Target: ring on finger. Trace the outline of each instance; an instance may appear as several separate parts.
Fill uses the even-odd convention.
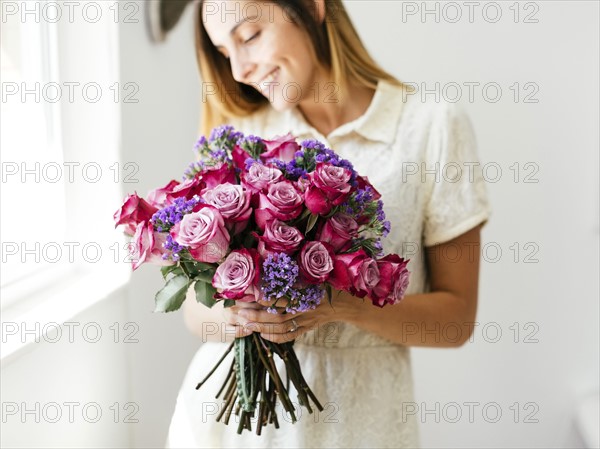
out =
[[[295,332],[298,328],[299,327],[295,319],[292,319],[291,322],[293,327],[288,330],[288,332]]]

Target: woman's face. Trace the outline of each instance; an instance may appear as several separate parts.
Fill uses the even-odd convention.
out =
[[[314,85],[323,75],[312,48],[312,43],[306,35],[279,6],[272,2],[246,1],[208,1],[204,3],[202,14],[204,26],[212,43],[230,62],[233,77],[238,82],[250,85],[263,94],[270,102],[275,109],[281,111],[292,107],[311,97],[318,86]]]

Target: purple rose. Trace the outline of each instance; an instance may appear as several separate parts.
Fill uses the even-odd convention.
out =
[[[241,176],[243,185],[249,190],[254,193],[264,191],[272,184],[278,182],[282,177],[282,173],[279,169],[256,162],[251,165],[248,171],[243,172]]]
[[[343,213],[337,213],[328,220],[324,224],[317,235],[317,240],[329,243],[333,248],[336,253],[347,249],[351,242],[358,234],[358,224],[350,215]]]
[[[397,255],[391,254],[377,261],[380,274],[380,280],[373,290],[371,295],[371,299],[374,305],[382,307],[386,304],[397,304],[404,296],[408,286],[410,273],[407,268],[408,260],[401,258]]]
[[[297,218],[303,210],[303,200],[296,187],[291,181],[285,180],[269,186],[267,194],[259,193],[259,202],[258,207],[255,211],[255,216],[256,222],[260,229],[264,230],[267,221],[276,218],[283,221],[288,221]]]
[[[181,221],[173,226],[170,232],[176,242],[180,245],[187,247],[193,258],[201,262],[212,263],[217,262],[223,258],[227,253],[229,246],[230,237],[228,232],[225,227],[223,218],[217,209],[212,206],[202,205],[198,211],[185,215]]]
[[[305,200],[307,208],[313,213],[323,215],[329,213],[333,206],[341,204],[348,198],[351,188],[350,182],[351,176],[350,170],[342,167],[337,167],[327,163],[318,163],[316,169],[309,176],[310,184],[305,194]]]
[[[216,297],[220,298],[241,300],[251,302],[256,298],[259,291],[258,285],[259,281],[259,258],[256,250],[243,248],[243,249],[232,251],[223,262],[218,267],[213,277],[212,284],[218,291]]]
[[[310,241],[305,244],[302,249],[299,256],[299,266],[300,272],[305,281],[316,284],[325,282],[329,276],[334,267],[333,262],[333,250],[329,244],[316,241]]]
[[[225,220],[227,227],[232,231],[234,235],[242,231],[246,226],[252,212],[250,205],[250,192],[246,191],[241,185],[225,183],[205,192],[203,197],[207,204],[209,204],[217,208]]]
[[[380,274],[377,261],[371,258],[365,258],[356,267],[357,276],[354,280],[353,285],[357,292],[356,296],[362,297],[371,295],[374,287],[380,282]]]
[[[277,219],[267,221],[263,235],[259,237],[258,249],[261,256],[265,258],[272,252],[291,254],[297,250],[304,238],[303,234],[296,228],[288,225]]]

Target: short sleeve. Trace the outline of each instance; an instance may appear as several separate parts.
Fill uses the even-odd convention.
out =
[[[477,150],[476,139],[471,121],[464,110],[459,105],[448,103],[436,104],[429,137],[425,166],[422,166],[422,179],[428,187],[428,197],[425,203],[425,213],[423,233],[423,246],[429,246],[450,241],[489,219],[492,212]]]

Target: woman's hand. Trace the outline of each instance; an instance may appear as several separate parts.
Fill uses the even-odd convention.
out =
[[[293,314],[289,313],[284,313],[286,304],[284,300],[279,300],[276,307],[277,313],[270,313],[266,310],[275,301],[266,301],[250,302],[236,301],[235,305],[224,309],[228,331],[234,333],[236,337],[243,337],[249,335],[253,332],[259,332],[264,339],[277,343],[282,343],[294,340],[304,334],[322,325],[335,321],[345,321],[346,313],[353,302],[361,303],[358,298],[341,298],[344,292],[334,292],[333,306],[329,304],[327,298],[323,298],[321,304],[314,309]]]

